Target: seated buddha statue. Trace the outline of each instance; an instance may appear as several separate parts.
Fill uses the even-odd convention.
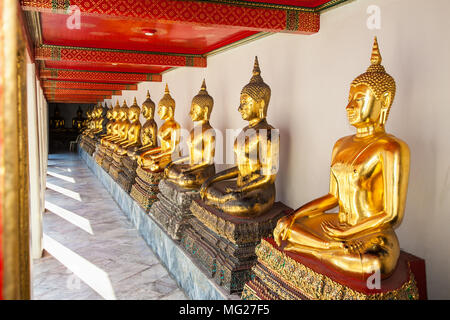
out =
[[[83,123],[83,128],[81,129],[81,133],[82,135],[86,135],[86,133],[89,129],[91,117],[90,111],[89,108],[86,112],[86,117]]]
[[[370,65],[366,72],[357,77],[350,85],[349,102],[346,108],[349,123],[356,128],[356,134],[341,138],[335,144],[332,151],[329,193],[302,206],[292,214],[279,220],[274,232],[274,238],[278,245],[285,245],[284,250],[298,252],[312,256],[341,272],[357,278],[364,279],[376,271],[380,272],[382,279],[391,275],[395,268],[400,254],[399,242],[394,230],[403,220],[408,183],[410,154],[406,143],[385,131],[385,123],[395,96],[396,86],[394,79],[387,73],[381,64],[382,58],[375,38]],[[326,212],[337,208],[336,212]]]
[[[192,189],[199,188],[205,180],[215,174],[214,158],[215,150],[215,132],[209,122],[210,116],[214,102],[212,97],[208,94],[204,79],[200,91],[193,99],[190,111],[190,116],[195,125],[190,133],[189,146],[189,156],[181,158],[171,162],[165,169],[165,177],[170,181],[184,188]],[[189,160],[189,163],[184,163]]]
[[[56,105],[54,111],[53,117],[50,118],[50,128],[53,129],[61,129],[65,127],[65,121],[63,117],[61,116],[60,111],[58,105]]]
[[[109,147],[110,141],[119,136],[119,129],[118,131],[119,125],[119,118],[120,108],[121,110],[118,100],[115,105],[111,112],[111,132],[102,138],[101,139],[101,145],[105,147]]]
[[[112,134],[112,128],[113,124],[112,117],[112,108],[110,107],[108,107],[106,113],[105,117],[106,117],[107,124],[106,125],[106,132],[100,136],[100,139],[102,139]]]
[[[78,107],[76,114],[76,118],[75,116],[72,120],[72,128],[78,131],[78,132],[83,128],[83,124],[85,120],[85,119],[83,116],[83,112],[80,106]]]
[[[92,110],[93,118],[93,128],[90,132],[89,135],[93,140],[95,137],[95,135],[101,132],[103,128],[102,126],[103,120],[102,113],[103,115],[103,109],[101,106],[97,105],[98,106],[95,106],[93,112]]]
[[[101,131],[101,121],[103,121],[102,117],[101,116],[103,110],[98,105],[96,106],[95,106],[93,112],[92,110],[93,116],[93,128],[90,133],[89,136],[93,139],[95,135]]]
[[[115,137],[109,140],[109,148],[114,151],[117,149],[120,144],[126,141],[127,141],[127,136],[130,123],[129,124],[128,117],[128,107],[125,100],[124,101],[124,102],[120,108],[120,110],[118,114],[118,122],[117,133],[118,133],[117,137]]]
[[[141,124],[139,120],[140,113],[140,109],[137,103],[136,98],[134,98],[134,102],[128,109],[128,116],[129,126],[127,134],[127,140],[121,143],[117,143],[117,149],[115,152],[119,155],[127,155],[127,149],[130,148],[135,147],[140,145],[140,138]]]
[[[200,194],[204,203],[232,215],[243,217],[256,217],[266,212],[272,208],[275,198],[275,183],[276,174],[272,167],[278,164],[278,140],[272,137],[273,127],[266,121],[266,116],[271,94],[271,89],[262,79],[257,57],[256,57],[251,81],[241,90],[239,111],[243,119],[248,121],[249,125],[241,131],[234,143],[234,150],[238,165],[223,171],[207,179],[201,186]],[[261,152],[266,145],[266,152]]]
[[[94,130],[94,124],[93,111],[94,110],[90,109],[86,112],[87,118],[87,125],[85,129],[82,134],[86,136],[90,134],[90,132]]]
[[[157,130],[158,130],[156,122],[154,119],[155,109],[155,103],[151,100],[149,91],[147,91],[147,95],[146,99],[143,103],[142,108],[142,113],[146,121],[141,128],[140,133],[140,146],[135,146],[127,148],[127,154],[132,160],[136,160],[137,156],[145,152],[150,149],[157,147]]]
[[[177,152],[180,139],[180,125],[174,120],[175,100],[171,97],[167,83],[166,86],[164,95],[158,104],[158,115],[164,122],[158,131],[158,135],[161,146],[150,149],[139,156],[137,158],[138,165],[144,169],[153,172],[160,172],[164,169],[166,165],[172,161],[172,155]]]

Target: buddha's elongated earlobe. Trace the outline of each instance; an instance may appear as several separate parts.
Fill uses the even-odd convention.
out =
[[[384,126],[387,120],[389,113],[391,102],[391,94],[389,93],[385,93],[382,98],[382,103],[379,120],[379,124],[383,126]]]

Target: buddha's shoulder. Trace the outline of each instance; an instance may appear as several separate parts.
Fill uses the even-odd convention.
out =
[[[143,126],[144,128],[155,127],[157,126],[156,121],[153,119],[149,120],[147,120],[144,124]]]
[[[333,148],[339,148],[339,147],[347,142],[351,142],[353,139],[355,135],[349,135],[340,138],[336,141]]]
[[[374,145],[376,147],[380,147],[388,151],[408,152],[409,154],[409,148],[407,144],[407,143],[391,134],[385,134],[376,141]]]

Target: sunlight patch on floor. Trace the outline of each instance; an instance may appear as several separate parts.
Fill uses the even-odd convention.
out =
[[[116,300],[116,298],[112,284],[107,273],[71,250],[44,233],[43,238],[43,246],[46,251],[71,271],[79,278],[104,298],[108,300]],[[68,286],[70,281],[68,278]]]
[[[81,202],[82,200],[80,194],[76,192],[70,190],[56,185],[48,182],[46,183],[46,187],[62,194]]]
[[[45,201],[45,208],[51,212],[57,215],[76,226],[92,235],[94,234],[92,228],[88,219],[84,218],[77,214],[71,211],[67,210],[52,203],[48,201]]]
[[[63,180],[69,182],[74,183],[76,182],[74,178],[59,174],[48,170],[47,173],[49,175]]]

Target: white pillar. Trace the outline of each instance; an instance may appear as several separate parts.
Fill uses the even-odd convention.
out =
[[[31,251],[33,259],[39,259],[42,255],[42,236],[43,232],[42,225],[42,215],[41,182],[41,175],[39,139],[38,109],[36,84],[35,77],[35,64],[29,63],[27,66],[27,102],[28,124],[28,142],[29,164],[29,176],[30,182],[29,186],[30,190],[29,196],[30,202]]]

